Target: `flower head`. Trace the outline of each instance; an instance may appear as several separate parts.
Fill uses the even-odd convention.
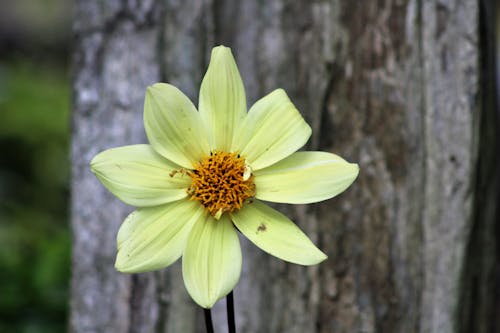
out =
[[[115,266],[119,271],[132,273],[157,270],[168,266],[182,256],[182,268],[185,285],[192,298],[202,307],[209,308],[233,289],[239,279],[242,259],[237,230],[263,250],[279,258],[296,264],[313,265],[327,258],[292,221],[261,201],[300,204],[316,202],[328,199],[344,191],[357,177],[358,167],[331,153],[312,151],[297,152],[311,136],[311,130],[283,90],[278,89],[259,100],[247,111],[244,87],[230,48],[220,46],[213,49],[209,67],[201,85],[198,110],[184,94],[172,85],[159,83],[147,88],[144,110],[144,124],[149,143],[109,149],[96,155],[91,162],[91,169],[106,188],[124,202],[139,208],[126,218],[117,235],[118,252]]]

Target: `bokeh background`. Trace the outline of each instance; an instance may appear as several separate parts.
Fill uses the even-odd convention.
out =
[[[71,40],[71,2],[63,0],[42,0],[0,1],[0,199],[0,332],[66,332],[68,311],[68,293],[70,269],[70,236],[68,219],[69,195],[69,143],[70,121],[69,114],[70,94],[69,52]]]

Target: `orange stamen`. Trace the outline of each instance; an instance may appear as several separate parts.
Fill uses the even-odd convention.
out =
[[[191,186],[187,189],[192,201],[196,200],[200,202],[210,214],[218,219],[224,212],[232,212],[241,208],[246,199],[253,197],[255,194],[255,186],[253,182],[253,176],[248,174],[248,166],[245,165],[245,159],[240,157],[238,153],[230,153],[215,151],[195,165],[193,170],[186,171],[192,180]]]

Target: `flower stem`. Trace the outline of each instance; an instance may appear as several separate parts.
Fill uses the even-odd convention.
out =
[[[235,325],[234,304],[233,295],[233,291],[232,291],[227,295],[226,299],[227,309],[228,330],[229,333],[235,333],[236,331]]]
[[[212,322],[211,311],[210,309],[205,309],[205,308],[203,309],[204,313],[206,330],[207,333],[214,333],[213,324]]]

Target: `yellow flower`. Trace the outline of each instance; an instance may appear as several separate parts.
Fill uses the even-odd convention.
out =
[[[169,84],[157,83],[147,89],[144,110],[144,125],[150,144],[126,146],[107,150],[98,154],[91,162],[91,169],[106,188],[124,202],[139,208],[127,217],[117,235],[118,252],[115,266],[119,271],[133,273],[161,269],[168,266],[182,256],[182,268],[185,285],[193,300],[204,308],[211,308],[217,300],[225,296],[234,288],[240,276],[242,257],[237,230],[263,250],[283,260],[302,265],[314,265],[327,258],[291,220],[260,201],[299,204],[311,203],[328,199],[344,191],[358,175],[358,167],[331,153],[311,151],[297,152],[309,139],[312,131],[282,89],[275,90],[255,103],[247,113],[245,90],[236,64],[229,48],[220,46],[213,49],[209,66],[200,88],[199,111],[181,91]]]

